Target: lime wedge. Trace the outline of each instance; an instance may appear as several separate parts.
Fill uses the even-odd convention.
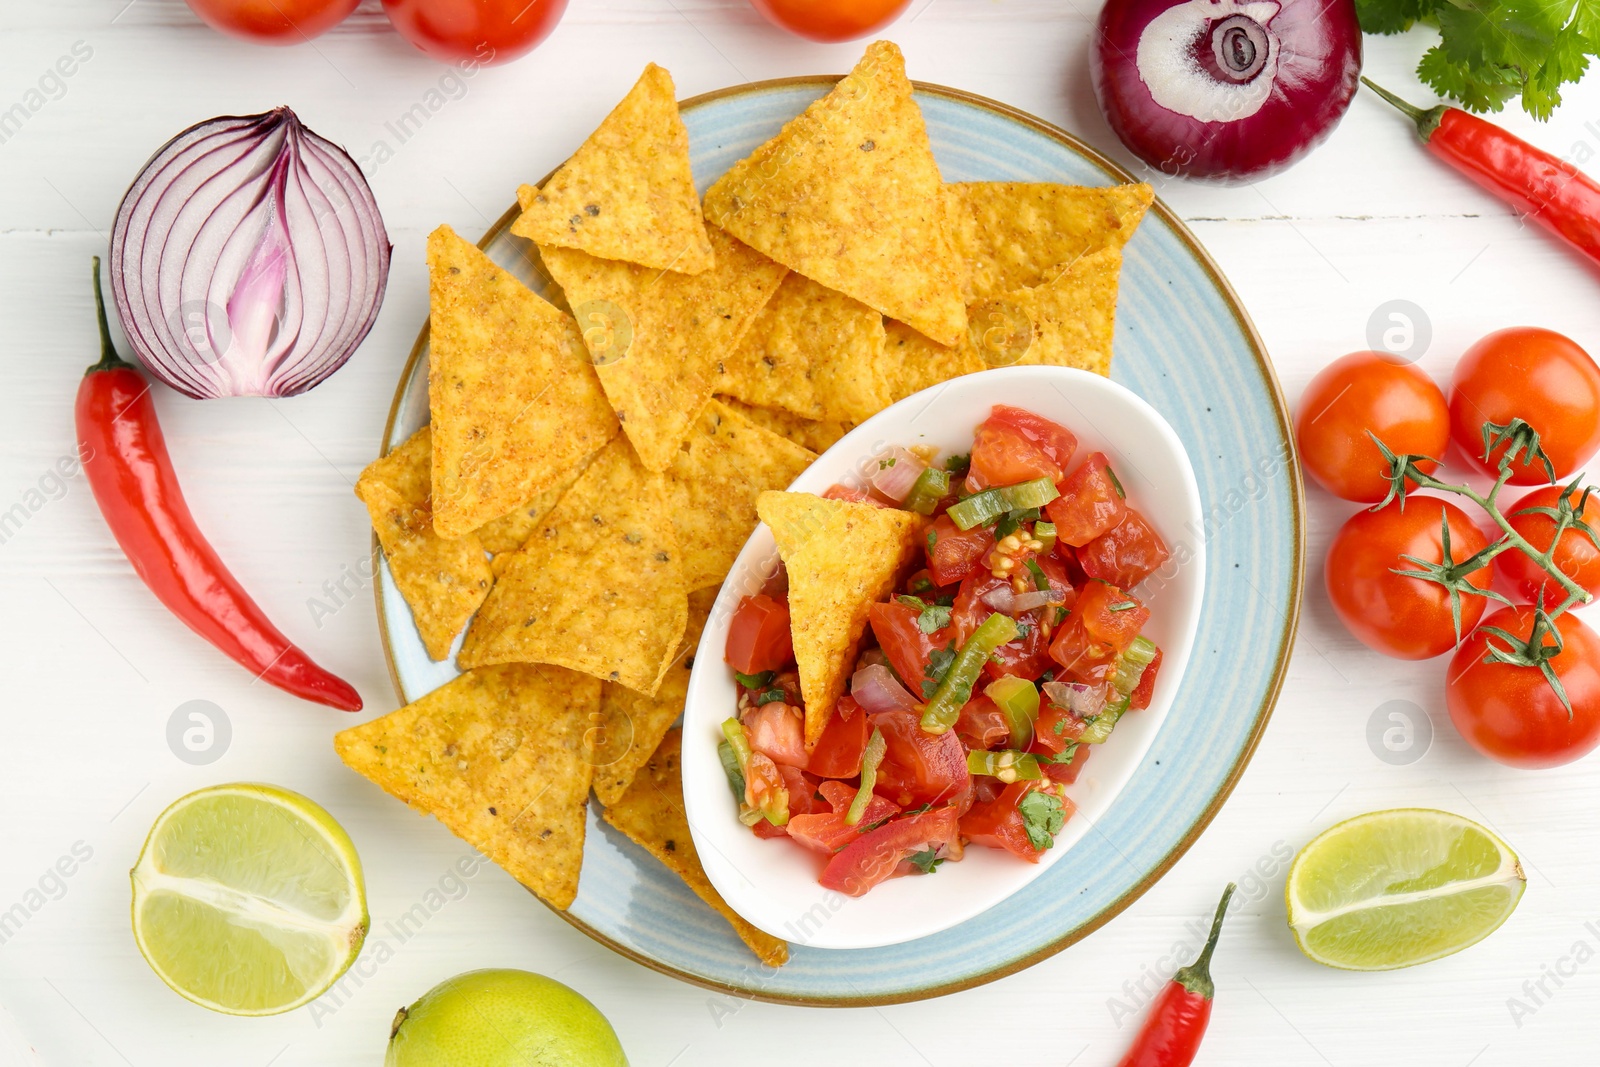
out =
[[[357,957],[369,926],[360,860],[347,834],[325,810],[304,796],[268,784],[230,784],[203,789],[178,799],[158,818],[131,873],[133,889],[132,924],[138,947],[156,974],[175,992],[204,1007],[233,1015],[266,1015],[288,1011],[317,997],[335,982]]]
[[[1361,815],[1333,827],[1302,848],[1288,874],[1285,893],[1289,925],[1302,952],[1320,964],[1352,970],[1387,970],[1428,962],[1467,948],[1495,931],[1516,908],[1527,882],[1518,858],[1502,840],[1480,824],[1450,813],[1429,809],[1396,809]]]

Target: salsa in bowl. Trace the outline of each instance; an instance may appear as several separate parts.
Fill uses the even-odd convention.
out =
[[[974,374],[906,399],[862,424],[829,450],[784,493],[763,494],[759,526],[724,585],[698,648],[694,673],[686,702],[683,771],[689,823],[709,878],[736,912],[776,936],[818,948],[865,948],[924,937],[978,914],[1040,877],[1109,808],[1154,739],[1186,665],[1198,621],[1204,570],[1200,497],[1183,447],[1159,414],[1125,388],[1085,371],[1030,366]]]

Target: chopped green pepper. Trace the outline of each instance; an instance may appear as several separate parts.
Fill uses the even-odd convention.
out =
[[[788,800],[787,789],[781,786],[770,799],[767,807],[758,809],[748,805],[741,790],[739,821],[745,825],[753,825],[764,817],[774,825],[782,826],[788,822]],[[747,785],[749,778],[749,765],[754,753],[744,729],[737,718],[731,717],[722,723],[722,732],[735,758],[740,775]]]
[[[920,724],[925,733],[942,734],[953,726],[962,708],[968,701],[985,663],[994,650],[1017,637],[1019,628],[1009,616],[996,612],[979,625],[956,656],[925,706]]]
[[[1110,736],[1113,728],[1128,709],[1130,701],[1128,697],[1124,695],[1110,702],[1096,715],[1086,721],[1086,729],[1078,739],[1081,743],[1094,744],[1104,743]]]
[[[931,467],[924,469],[913,484],[903,504],[906,509],[923,515],[931,515],[936,509],[939,502],[949,492],[951,475],[949,471]]]
[[[1014,485],[983,490],[953,505],[947,513],[956,527],[964,531],[999,518],[1007,512],[1040,507],[1054,499],[1059,495],[1054,483],[1048,478],[1042,477]]]
[[[1116,690],[1123,694],[1131,694],[1136,687],[1145,669],[1153,660],[1157,651],[1157,646],[1147,638],[1139,636],[1118,656],[1111,683]]]
[[[737,803],[743,805],[745,789],[745,782],[742,768],[730,743],[725,740],[718,744],[718,755]]]
[[[1010,742],[1013,747],[1023,748],[1031,743],[1040,704],[1039,692],[1032,682],[1020,677],[1006,676],[991,682],[984,690],[985,695],[995,703],[1005,717],[1010,733]]]
[[[1011,784],[1019,780],[1037,780],[1043,776],[1037,758],[1033,753],[1010,750],[994,751],[972,750],[966,755],[969,773],[994,777],[1006,784]]]
[[[879,728],[875,726],[863,753],[859,787],[844,818],[845,825],[854,826],[859,823],[872,796],[878,769],[886,753],[886,742]]]
[[[1053,550],[1057,537],[1057,529],[1055,523],[1045,522],[1036,522],[1033,528],[1033,537],[1043,544],[1039,554],[1048,554]]]

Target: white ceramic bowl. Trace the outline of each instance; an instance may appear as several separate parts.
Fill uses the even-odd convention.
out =
[[[847,434],[794,482],[790,489],[820,494],[833,484],[856,479],[888,445],[932,444],[945,454],[970,452],[974,431],[996,403],[1019,406],[1065,425],[1079,437],[1077,459],[1097,450],[1106,453],[1135,505],[1174,548],[1174,560],[1135,590],[1153,613],[1145,632],[1163,649],[1164,658],[1152,705],[1124,717],[1068,791],[1078,810],[1037,865],[986,847],[969,848],[961,862],[943,864],[935,874],[891,879],[856,899],[825,889],[816,882],[824,858],[785,839],[761,840],[741,823],[716,751],[722,722],[736,711],[736,684],[722,657],[731,617],[742,597],[759,589],[778,561],[773,536],[765,524],[757,528],[740,554],[714,606],[698,650],[686,700],[682,765],[686,809],[695,844],[709,879],[736,912],[766,932],[806,946],[834,949],[872,948],[935,934],[983,912],[1043,875],[1109,811],[1159,731],[1191,653],[1201,608],[1205,570],[1201,502],[1193,470],[1177,434],[1149,404],[1123,386],[1085,371],[1040,366],[996,369],[952,380],[894,404]]]

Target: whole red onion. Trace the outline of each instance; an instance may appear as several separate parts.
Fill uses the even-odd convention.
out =
[[[1112,129],[1131,151],[1166,174],[1222,181],[1257,180],[1287,166],[1323,140],[1342,117],[1357,88],[1361,62],[1361,33],[1353,0],[1108,0],[1101,12],[1091,62],[1095,94]]]

